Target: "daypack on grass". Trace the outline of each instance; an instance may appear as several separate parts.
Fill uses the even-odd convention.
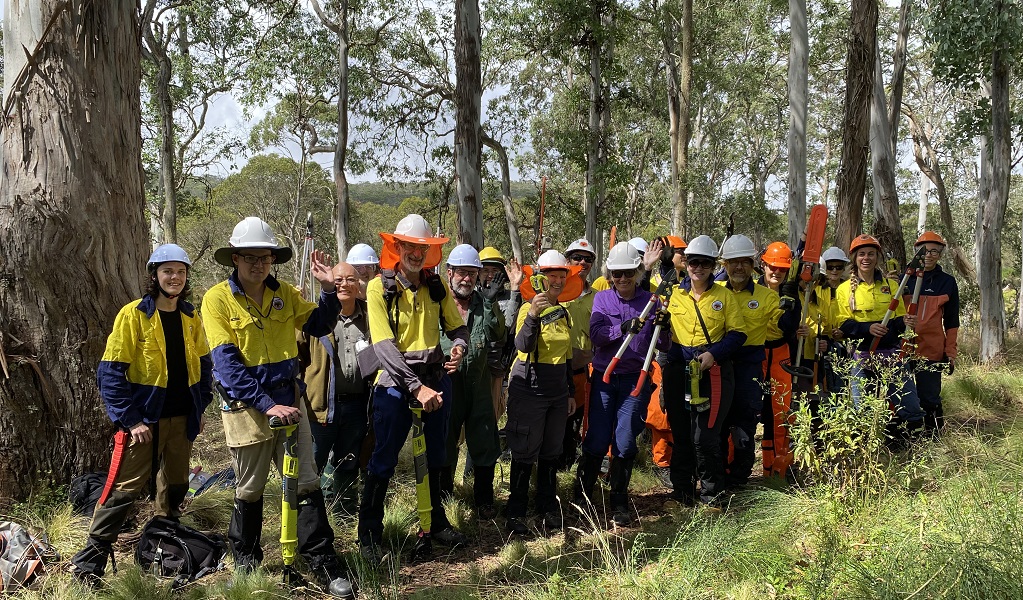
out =
[[[144,570],[153,572],[158,575],[175,578],[175,587],[189,582],[224,568],[223,560],[228,546],[222,535],[204,533],[163,517],[154,517],[144,528],[136,550],[136,561]]]
[[[34,537],[22,526],[14,522],[2,521],[0,525],[0,591],[6,592],[31,585],[44,571],[44,561],[59,561],[59,555],[45,540]]]
[[[74,510],[75,514],[83,516],[92,516],[96,505],[100,499],[107,477],[107,472],[102,473],[88,473],[80,475],[72,479],[69,491],[69,498]]]

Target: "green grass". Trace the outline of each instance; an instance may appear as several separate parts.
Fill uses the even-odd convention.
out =
[[[1023,362],[1017,358],[995,369],[963,362],[945,384],[947,431],[942,438],[880,460],[871,493],[841,493],[829,484],[809,482],[798,488],[781,488],[775,480],[737,495],[725,513],[665,508],[648,498],[641,513],[641,527],[623,532],[604,528],[602,519],[571,519],[569,529],[554,536],[504,542],[501,521],[478,522],[471,508],[471,484],[457,484],[455,496],[445,506],[452,521],[482,549],[449,559],[438,549],[435,560],[420,567],[406,563],[417,525],[410,455],[404,453],[385,511],[385,541],[392,553],[379,570],[366,565],[358,554],[354,520],[334,521],[338,549],[354,570],[364,598],[485,598],[564,599],[659,598],[812,599],[851,598],[1023,598]],[[15,507],[9,517],[47,535],[64,558],[35,589],[11,594],[16,599],[115,598],[170,599],[169,582],[146,575],[133,566],[128,547],[119,552],[120,573],[106,576],[107,588],[99,594],[77,586],[63,570],[69,558],[85,541],[87,522],[73,516],[59,489]],[[228,570],[199,581],[172,596],[194,599],[320,597],[316,592],[284,589],[279,583],[281,560],[277,546],[279,482],[268,482],[263,537],[265,571],[235,579]],[[226,531],[233,500],[230,491],[207,494],[192,502],[184,521],[200,528]],[[650,492],[657,483],[643,454],[632,486],[636,495]],[[571,491],[571,474],[559,475],[563,498]],[[498,488],[499,498],[507,495],[506,473]],[[204,458],[212,464],[223,457],[210,451]],[[593,507],[599,516],[604,511],[602,498]],[[574,516],[574,508],[565,502],[566,515]]]

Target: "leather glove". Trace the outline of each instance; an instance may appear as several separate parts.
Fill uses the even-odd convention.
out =
[[[945,373],[949,376],[953,375],[955,371],[955,361],[946,357],[946,364]]]
[[[655,326],[660,326],[662,329],[662,331],[670,330],[671,322],[671,314],[663,308],[657,312],[654,322]]]
[[[638,318],[633,318],[623,322],[620,327],[623,337],[629,334],[638,334],[643,325],[643,321]]]

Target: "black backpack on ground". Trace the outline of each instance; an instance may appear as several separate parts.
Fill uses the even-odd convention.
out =
[[[153,572],[157,575],[175,578],[175,587],[187,583],[224,568],[223,559],[227,550],[226,539],[218,534],[207,534],[188,527],[168,518],[158,516],[149,521],[144,528],[136,550],[136,561],[144,570]]]
[[[74,510],[75,514],[83,516],[92,516],[96,505],[102,493],[107,477],[107,473],[88,473],[80,475],[72,479],[69,491],[69,498]]]

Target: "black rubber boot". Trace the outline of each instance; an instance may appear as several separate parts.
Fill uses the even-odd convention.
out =
[[[924,408],[925,413],[924,424],[926,433],[935,438],[939,437],[944,427],[945,421],[943,413],[943,407],[939,405],[933,408]]]
[[[573,493],[573,502],[582,508],[585,508],[593,503],[593,490],[600,472],[603,457],[594,456],[584,451],[581,459],[578,465]]]
[[[622,458],[612,457],[609,474],[611,491],[610,500],[612,515],[612,521],[618,526],[628,526],[632,524],[632,514],[628,499],[628,490],[635,461],[634,457],[630,458]]]
[[[379,566],[384,554],[382,547],[383,521],[386,495],[389,479],[381,478],[367,472],[365,478],[359,513],[357,528],[357,534],[361,552],[365,559],[374,567]]]
[[[112,553],[112,543],[90,536],[84,548],[74,555],[71,561],[73,566],[72,573],[76,580],[95,588],[104,574],[107,561]]]
[[[535,504],[537,513],[541,515],[544,527],[550,530],[561,530],[563,522],[560,503],[557,496],[557,470],[558,462],[550,460],[539,460],[538,465],[536,497]]]
[[[263,522],[263,498],[251,502],[247,502],[236,498],[228,534],[236,571],[250,571],[258,568],[263,558],[263,554],[260,542]]]
[[[358,481],[359,475],[358,470],[344,470],[346,471],[334,470],[334,478],[336,489],[336,493],[332,507],[332,512],[339,517],[349,517],[357,515],[359,507]],[[325,503],[327,499],[325,496]]]
[[[494,506],[495,502],[494,493],[494,485],[495,465],[488,466],[474,466],[473,471],[473,496],[475,508],[479,517],[485,519],[492,519],[496,514]]]
[[[186,496],[189,488],[188,484],[177,484],[175,485],[169,485],[167,489],[168,498],[169,514],[165,515],[167,518],[178,521],[181,515],[181,507]]]
[[[532,475],[533,465],[512,460],[510,468],[509,497],[505,507],[504,514],[508,520],[506,529],[517,535],[528,535],[530,532],[524,521],[527,512],[528,504],[529,483]]]

